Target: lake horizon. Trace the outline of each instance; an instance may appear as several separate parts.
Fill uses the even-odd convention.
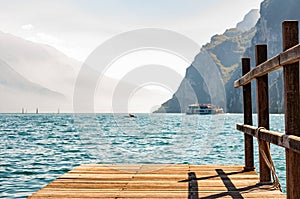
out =
[[[210,164],[221,165],[244,165],[244,152],[243,133],[235,130],[235,123],[243,123],[243,114],[196,115],[174,114],[137,114],[137,118],[130,118],[123,114],[0,114],[0,131],[3,141],[1,145],[1,177],[2,184],[0,188],[2,197],[9,198],[25,198],[75,166],[86,163],[96,163],[115,164],[119,163],[148,164],[189,164],[206,165]],[[285,152],[284,148],[271,145],[271,152],[278,174],[285,191]],[[271,130],[284,132],[284,114],[271,114],[270,121]],[[259,171],[257,142],[254,138],[255,160],[256,171]],[[256,122],[256,115],[253,115],[254,125]]]

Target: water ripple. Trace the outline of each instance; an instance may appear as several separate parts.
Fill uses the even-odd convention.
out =
[[[235,124],[242,121],[242,115],[227,114],[210,116],[175,114],[137,114],[137,118],[129,118],[122,114],[84,114],[80,115],[64,114],[0,114],[0,133],[1,137],[0,148],[0,155],[1,159],[0,166],[0,198],[24,198],[41,188],[62,174],[83,163],[174,163],[207,164],[243,164],[243,134],[235,130]],[[285,182],[285,153],[283,149],[278,147],[272,147],[272,153],[283,187]],[[270,123],[274,130],[284,132],[284,117],[280,115],[272,115]],[[256,160],[258,155],[256,149]]]

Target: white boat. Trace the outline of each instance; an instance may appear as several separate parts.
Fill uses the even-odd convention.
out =
[[[202,104],[197,103],[189,105],[187,110],[186,114],[198,114],[202,115],[209,114],[217,114],[224,113],[223,109],[214,105],[210,104]]]

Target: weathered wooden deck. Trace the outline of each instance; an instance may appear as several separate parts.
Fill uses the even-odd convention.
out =
[[[243,172],[243,166],[233,166],[191,165],[186,164],[180,165],[176,164],[166,165],[150,165],[146,164],[137,165],[131,164],[127,165],[91,164],[85,164],[75,168],[67,173],[61,176],[36,193],[29,197],[30,199],[45,198],[183,198],[187,199],[208,198],[286,198],[279,190],[272,190],[269,185],[258,185],[259,177],[255,171]]]

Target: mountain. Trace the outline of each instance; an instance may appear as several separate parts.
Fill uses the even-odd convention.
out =
[[[66,96],[70,100],[71,96],[73,92],[73,85],[81,65],[81,63],[73,59],[68,57],[59,51],[52,47],[44,44],[35,43],[7,33],[0,32],[0,58],[4,61],[10,66],[18,73],[25,78],[44,87],[54,91],[59,92]]]
[[[246,49],[237,52],[237,48],[233,46],[232,37],[228,39],[228,34],[219,35],[212,37],[212,41],[201,49],[203,51],[207,50],[210,57],[214,62],[214,64],[208,64],[209,72],[201,76],[208,76],[215,64],[220,71],[223,84],[226,94],[226,104],[224,106],[228,112],[242,112],[242,89],[236,89],[232,87],[235,80],[241,77],[241,57],[251,57],[251,68],[255,67],[255,57],[254,53],[255,45],[260,44],[268,44],[268,57],[270,58],[282,51],[282,22],[285,20],[296,20],[300,21],[300,13],[298,10],[300,2],[296,0],[289,0],[285,1],[277,0],[266,0],[261,3],[260,12],[260,16],[254,28],[240,34],[241,40],[235,43],[237,45]],[[188,69],[185,78],[182,82],[182,85],[189,83],[190,87],[194,88],[193,92],[183,86],[179,87],[173,98],[164,103],[157,112],[184,112],[187,105],[197,100],[201,103],[220,103],[213,99],[211,94],[208,90],[204,80],[191,69],[194,68],[199,68],[199,64],[193,63]],[[283,81],[282,70],[278,70],[269,74],[269,100],[271,113],[282,113],[284,108],[283,97]],[[238,24],[237,27],[241,31],[249,29],[246,24],[254,24],[247,21],[256,14],[250,13],[245,16],[244,21]],[[252,85],[252,98],[255,99],[255,82]],[[199,59],[198,63],[204,64],[205,59]],[[253,109],[256,110],[256,103],[253,99]],[[226,45],[219,45],[219,43],[229,43]],[[227,67],[230,62],[231,67]],[[192,100],[192,96],[196,96]]]
[[[0,112],[20,112],[22,106],[32,113],[38,107],[41,111],[48,112],[56,112],[59,107],[62,111],[71,112],[72,110],[72,98],[75,81],[81,65],[81,63],[64,55],[64,54],[53,48],[47,45],[35,43],[7,33],[0,32],[0,67],[1,71],[0,80],[1,95],[0,102]]]
[[[227,93],[226,86],[233,73],[239,66],[240,59],[251,44],[251,40],[255,33],[255,29],[248,26],[249,24],[253,24],[258,20],[254,18],[256,10],[251,10],[249,14],[244,18],[245,22],[241,22],[237,27],[243,27],[240,29],[236,28],[229,29],[220,35],[214,35],[211,39],[211,41],[202,47],[199,54],[195,58],[192,64],[187,69],[186,74],[178,89],[170,100],[166,101],[156,112],[185,112],[188,105],[196,102],[203,103],[212,103],[226,109],[227,99]],[[250,30],[243,31],[242,29],[249,29]]]
[[[253,9],[248,13],[246,14],[243,20],[244,21],[239,22],[236,27],[236,28],[240,30],[245,31],[249,30],[255,26],[259,18],[260,14],[259,15],[259,10],[257,9]]]
[[[161,98],[167,99],[167,94],[159,90],[143,88],[138,83],[114,79],[101,74],[95,68],[89,67],[83,67],[87,70],[82,70],[83,63],[68,57],[54,48],[45,44],[35,43],[10,34],[0,32],[0,90],[1,94],[0,103],[0,112],[20,112],[23,108],[32,113],[37,107],[42,112],[57,112],[58,108],[63,112],[146,112],[153,111],[151,104],[155,103],[157,104],[161,103]],[[75,94],[75,88],[81,92]],[[76,82],[80,78],[80,83]],[[95,82],[91,81],[94,78]]]
[[[58,107],[65,104],[67,101],[64,95],[50,90],[32,82],[28,80],[21,75],[16,72],[15,70],[2,60],[0,60],[0,90],[1,94],[0,103],[0,112],[20,112],[22,107],[32,111],[38,108],[49,111],[56,111]]]
[[[298,9],[300,5],[300,1],[296,0],[288,0],[284,1],[278,0],[266,0],[262,2],[260,10],[260,16],[261,16],[256,25],[256,33],[251,42],[251,46],[245,51],[244,57],[251,57],[251,66],[254,67],[255,65],[255,59],[254,50],[256,44],[268,44],[268,57],[270,58],[279,53],[282,52],[282,22],[285,20],[300,20],[300,13]],[[278,70],[269,74],[269,93],[270,113],[282,113],[284,105],[283,100],[283,79],[282,70]],[[228,109],[232,112],[242,112],[242,93],[241,89],[232,89],[233,82],[241,76],[241,67],[239,67],[232,75],[228,83],[227,104]],[[255,99],[255,84],[254,82],[252,91],[253,99]],[[254,111],[256,108],[256,103],[253,103]]]

